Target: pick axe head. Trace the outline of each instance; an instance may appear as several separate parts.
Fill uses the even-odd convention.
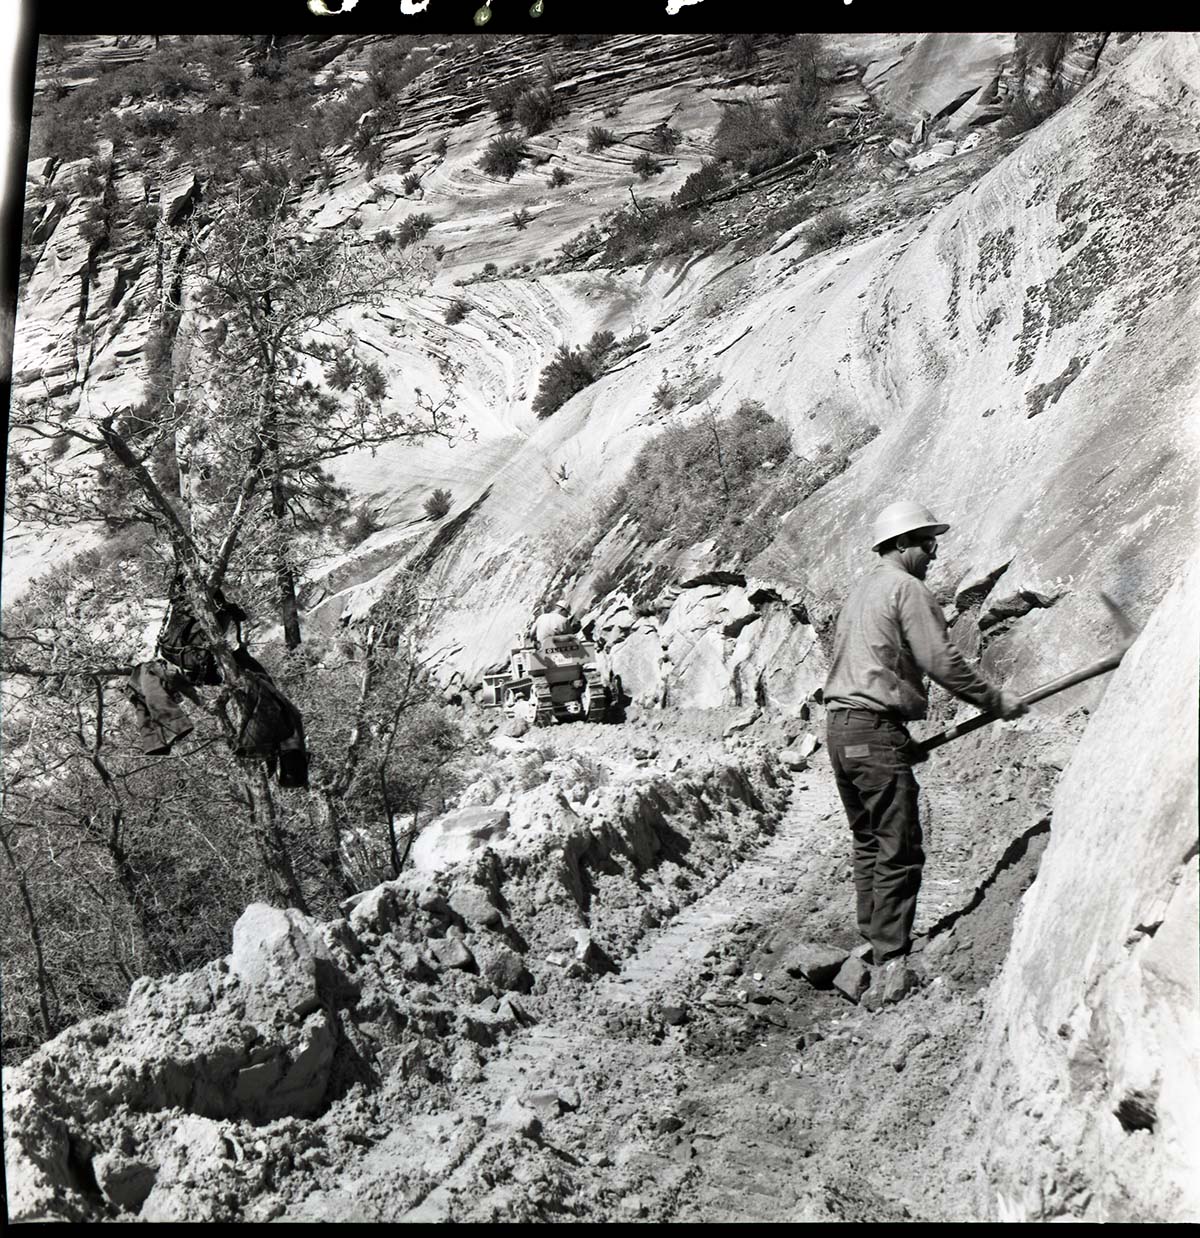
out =
[[[1133,624],[1123,610],[1105,592],[1101,591],[1098,595],[1121,632],[1122,641],[1117,650],[1122,653],[1128,649],[1138,634],[1138,630]]]

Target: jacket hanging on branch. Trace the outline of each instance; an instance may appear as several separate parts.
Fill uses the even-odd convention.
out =
[[[222,682],[217,662],[203,629],[195,614],[187,594],[182,571],[177,571],[169,588],[167,614],[158,641],[158,651],[161,657],[182,669],[194,684],[216,685]],[[240,606],[227,600],[219,588],[213,591],[218,607],[218,619],[223,633],[233,624],[244,622],[247,616]]]
[[[188,686],[180,672],[159,659],[136,665],[126,682],[125,693],[134,707],[144,755],[168,755],[173,745],[192,731],[192,723],[180,703],[181,693]]]
[[[263,759],[274,774],[278,763],[277,782],[282,787],[308,787],[308,762],[301,714],[292,703],[276,686],[267,670],[242,647],[234,650],[234,657],[250,682],[250,689],[235,689],[233,695],[240,708],[243,718],[235,744],[234,754],[239,757]]]

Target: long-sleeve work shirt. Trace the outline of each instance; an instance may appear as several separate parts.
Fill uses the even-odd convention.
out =
[[[838,618],[831,666],[823,692],[827,708],[865,708],[911,720],[925,718],[928,701],[925,673],[956,696],[987,710],[998,706],[999,690],[978,674],[949,641],[947,625],[938,604],[924,584],[894,561],[886,558],[853,586]]]
[[[552,636],[577,631],[578,623],[571,617],[557,610],[552,610],[540,616],[536,621],[534,627],[534,640],[539,647],[545,645]]]

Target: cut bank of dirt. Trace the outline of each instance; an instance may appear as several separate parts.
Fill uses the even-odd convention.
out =
[[[15,1195],[28,1216],[134,1217],[150,1220],[636,1220],[935,1219],[966,1214],[955,1184],[913,1178],[910,1157],[951,1086],[982,1007],[977,991],[1002,957],[1020,892],[1034,876],[1040,835],[994,877],[970,911],[928,943],[922,990],[875,1014],[787,973],[784,954],[799,939],[854,945],[846,829],[821,749],[809,769],[786,775],[770,725],[723,741],[723,716],[668,712],[651,723],[609,729],[578,724],[499,743],[506,793],[467,812],[508,814],[447,872],[419,874],[370,894],[321,935],[341,981],[315,974],[316,996],[279,995],[291,981],[236,945],[223,975],[170,978],[135,996],[129,1010],[75,1027],[29,1060],[6,1098],[10,1151],[36,1160],[41,1137],[40,1181],[18,1163]],[[254,1071],[282,1060],[287,1079],[320,1079],[321,1018],[330,1030],[325,1092],[282,1113],[232,1106],[200,1085],[217,1071],[210,1019],[236,1022],[252,1047],[231,1091],[251,1097]],[[123,1084],[103,1054],[144,1056]],[[443,845],[461,845],[463,835],[446,827]],[[480,796],[490,793],[496,768],[480,779]],[[44,1151],[58,1139],[59,1165]]]

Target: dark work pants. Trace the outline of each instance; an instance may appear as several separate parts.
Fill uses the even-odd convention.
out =
[[[875,964],[908,951],[924,859],[918,809],[918,785],[912,773],[911,738],[900,723],[865,710],[830,710],[827,716],[828,749],[837,785],[853,834],[853,863],[859,933],[870,942]]]

